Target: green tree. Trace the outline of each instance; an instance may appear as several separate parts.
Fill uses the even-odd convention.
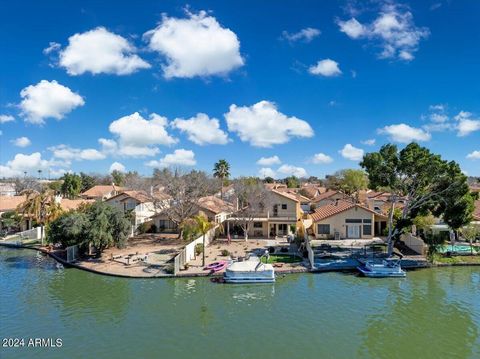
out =
[[[61,215],[62,211],[59,203],[55,199],[55,194],[51,190],[47,190],[40,193],[33,191],[29,191],[27,194],[26,200],[18,206],[17,213],[23,217],[34,221],[41,226],[41,243],[43,246],[44,236],[44,227]]]
[[[479,236],[480,238],[480,226],[472,224],[463,227],[460,231],[463,237],[469,241],[471,250],[471,254],[473,255],[473,243]]]
[[[80,172],[81,184],[81,188],[80,192],[82,193],[95,186],[96,182],[94,177],[82,172]]]
[[[334,176],[336,180],[331,183],[331,186],[347,195],[357,202],[359,202],[359,192],[368,188],[368,178],[366,174],[363,170],[351,169],[346,169],[337,172]]]
[[[62,177],[63,181],[61,188],[61,192],[64,197],[68,198],[73,199],[79,195],[81,191],[82,187],[82,180],[80,176],[76,174],[73,174],[67,173]]]
[[[105,202],[96,202],[88,208],[87,213],[89,224],[86,235],[89,244],[93,245],[99,254],[106,248],[116,245],[120,247],[124,245],[130,232],[131,225],[130,221],[125,216],[123,212],[114,207],[104,203]]]
[[[221,197],[223,200],[223,188],[225,184],[225,180],[229,178],[230,176],[230,164],[224,159],[220,159],[219,161],[214,164],[213,175],[215,178],[219,178],[221,181]]]
[[[113,170],[111,173],[112,178],[115,185],[118,186],[123,186],[124,184],[125,176],[122,172],[117,170]]]
[[[210,222],[206,216],[202,215],[198,215],[194,217],[194,219],[196,223],[198,231],[202,234],[203,240],[202,262],[202,266],[205,266],[205,259],[206,239],[206,235],[210,229],[212,229],[215,225],[214,223]]]
[[[266,183],[274,183],[275,181],[276,180],[272,177],[268,176],[264,178],[263,182]]]
[[[473,202],[474,198],[471,194],[467,182],[467,177],[462,173],[458,164],[453,161],[449,162],[442,160],[440,156],[432,153],[426,148],[415,143],[411,143],[399,152],[395,145],[389,144],[382,146],[379,152],[366,153],[360,165],[368,172],[369,185],[371,189],[387,188],[391,194],[390,199],[390,210],[388,222],[388,253],[391,254],[393,250],[393,241],[407,228],[412,225],[412,220],[418,215],[430,212],[437,217],[443,216],[444,220],[454,228],[458,228],[472,220]],[[401,200],[403,204],[401,219],[394,224],[393,219],[394,210]]]
[[[52,190],[56,193],[61,193],[62,182],[60,181],[55,181],[48,183],[48,188]]]
[[[63,214],[56,220],[51,223],[47,229],[47,239],[49,243],[59,243],[66,247],[74,245],[78,245],[84,250],[87,243],[86,233],[90,224],[87,214],[83,212],[71,211]]]
[[[300,184],[299,179],[295,176],[290,176],[286,178],[284,180],[287,185],[288,188],[298,188]]]

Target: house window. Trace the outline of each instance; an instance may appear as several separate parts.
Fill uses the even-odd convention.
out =
[[[263,227],[262,222],[254,222],[254,223],[253,227],[256,228],[261,228]]]
[[[362,223],[362,219],[347,219],[346,218],[345,223]]]
[[[372,228],[371,224],[364,224],[363,227],[363,234],[366,235],[372,235]]]
[[[375,206],[374,209],[374,211],[379,212],[381,212],[381,208],[377,206]]]
[[[282,210],[286,210],[287,208],[287,204],[282,204],[281,206]]]
[[[367,223],[371,224],[372,222],[372,220],[370,219],[363,219],[363,223]]]
[[[318,224],[317,229],[318,234],[330,234],[330,225],[328,224]]]

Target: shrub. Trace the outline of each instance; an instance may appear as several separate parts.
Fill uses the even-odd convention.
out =
[[[227,257],[225,256],[229,256],[230,254],[230,252],[228,250],[224,249],[221,251],[221,255]]]
[[[202,243],[201,243],[195,245],[195,252],[197,256],[201,254],[202,252],[203,254],[204,248]]]

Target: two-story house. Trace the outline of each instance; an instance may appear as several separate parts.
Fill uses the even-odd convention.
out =
[[[153,201],[151,196],[148,196],[146,192],[142,191],[125,191],[105,200],[106,203],[132,215],[132,226],[134,231],[141,223],[143,223],[156,213],[154,201]]]
[[[268,204],[261,213],[258,213],[255,217],[251,219],[248,231],[248,237],[257,238],[273,238],[277,236],[285,236],[295,234],[297,223],[302,220],[303,212],[300,201],[297,194],[275,190],[270,190]],[[242,219],[232,215],[225,223],[225,227],[226,233],[243,236],[243,231],[238,224]]]

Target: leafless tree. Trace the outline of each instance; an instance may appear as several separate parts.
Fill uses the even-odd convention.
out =
[[[28,190],[31,191],[41,192],[42,188],[42,184],[38,182],[39,181],[32,177],[16,177],[14,180],[16,194],[19,195],[23,193]]]
[[[248,233],[255,218],[266,216],[267,209],[270,207],[271,199],[271,193],[267,190],[262,182],[253,178],[241,178],[234,181],[234,189],[238,204],[238,208],[232,215],[235,221],[242,229],[244,233],[244,237],[247,242],[248,239]]]
[[[200,198],[214,193],[215,189],[215,185],[214,180],[203,172],[194,170],[188,173],[185,173],[178,169],[173,171],[165,169],[161,171],[155,171],[153,180],[156,190],[151,195],[156,209],[165,214],[167,218],[177,225],[180,230],[179,237],[183,236],[182,226],[187,219],[191,218],[198,213],[198,204]]]

